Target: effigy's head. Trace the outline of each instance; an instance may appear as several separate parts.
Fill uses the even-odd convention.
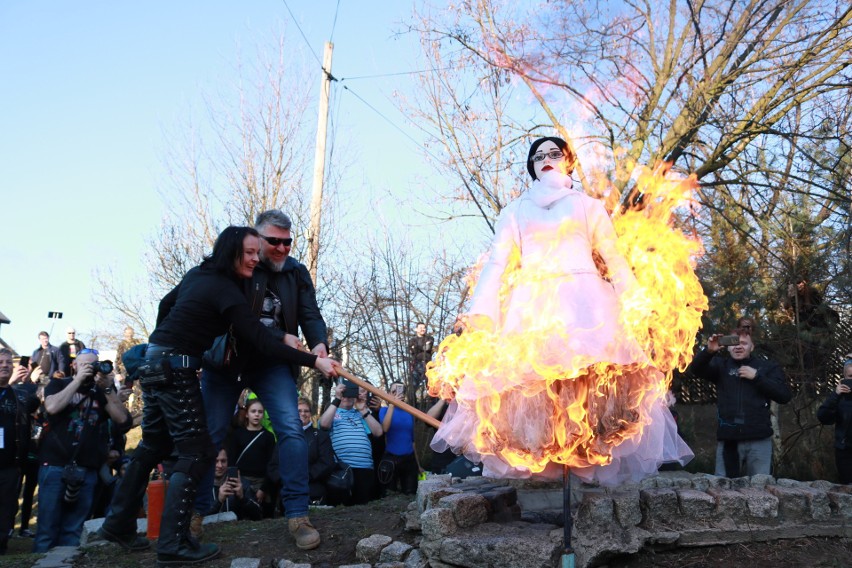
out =
[[[558,137],[544,137],[533,141],[529,151],[527,161],[527,170],[534,180],[540,179],[540,174],[551,169],[557,169],[569,176],[573,170],[575,157],[565,141]]]

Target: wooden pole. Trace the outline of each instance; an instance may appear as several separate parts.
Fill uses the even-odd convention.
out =
[[[437,429],[442,425],[440,421],[419,410],[404,402],[399,400],[382,390],[358,378],[344,369],[338,369],[338,374],[360,387],[364,388],[369,392],[391,404],[407,412],[416,418]]]
[[[330,87],[332,79],[331,70],[333,47],[332,43],[326,42],[325,47],[321,82],[313,180],[313,186],[310,216],[310,227],[308,235],[308,246],[306,264],[315,286],[317,282],[317,273],[321,226],[322,203],[326,150],[327,126],[328,122]]]

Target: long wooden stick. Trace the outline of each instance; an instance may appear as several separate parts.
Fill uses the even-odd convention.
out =
[[[358,378],[349,372],[343,369],[338,369],[338,374],[355,384],[363,388],[387,402],[407,412],[416,418],[437,429],[442,425],[440,421],[404,402],[399,400],[382,390],[361,379]]]

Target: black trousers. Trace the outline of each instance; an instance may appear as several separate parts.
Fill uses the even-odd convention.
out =
[[[20,503],[21,518],[20,531],[28,530],[32,514],[33,502],[35,490],[38,484],[38,476],[40,465],[38,459],[34,456],[28,456],[25,462],[21,473],[22,487],[18,491],[21,495],[21,505]]]
[[[17,492],[19,480],[20,472],[19,468],[15,466],[4,466],[0,468],[0,552],[6,551],[10,531],[14,525],[14,520],[17,508]]]
[[[158,553],[179,554],[187,546],[198,546],[189,537],[189,524],[197,484],[203,474],[212,464],[216,454],[207,428],[199,381],[194,369],[182,369],[173,372],[170,380],[163,384],[151,386],[142,385],[144,404],[142,424],[142,440],[135,451],[113,500],[111,512],[104,521],[104,527],[114,534],[127,535],[136,533],[136,517],[142,503],[152,469],[175,450],[177,455],[165,501],[157,549]]]
[[[839,475],[839,482],[842,484],[852,484],[852,448],[840,449],[835,447],[836,464]]]

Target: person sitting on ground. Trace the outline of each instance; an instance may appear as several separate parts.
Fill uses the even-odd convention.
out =
[[[246,425],[231,432],[227,454],[235,457],[233,464],[241,471],[241,477],[250,483],[251,493],[263,509],[264,517],[271,518],[274,512],[280,476],[277,447],[274,435],[261,424],[264,414],[264,407],[260,400],[256,398],[248,400],[246,407]]]
[[[242,478],[237,468],[229,469],[227,450],[221,449],[218,454],[215,463],[215,470],[213,494],[214,506],[204,515],[211,515],[229,511],[235,513],[239,520],[261,520],[263,516],[262,508],[254,498],[248,480]]]
[[[325,504],[326,489],[325,481],[333,470],[335,466],[334,455],[330,438],[327,431],[315,428],[312,421],[312,406],[311,401],[301,396],[298,401],[298,411],[303,427],[303,431],[308,447],[309,489],[311,504]]]
[[[381,426],[367,407],[367,390],[357,387],[346,393],[346,385],[342,383],[335,386],[335,397],[320,418],[320,427],[325,430],[329,430],[336,459],[351,467],[354,475],[354,487],[350,495],[338,495],[329,490],[327,501],[329,505],[344,504],[342,505],[366,504],[375,494],[377,481],[375,477],[370,436],[381,437],[383,433]]]
[[[834,390],[817,410],[817,418],[822,424],[835,425],[835,453],[836,463],[840,484],[852,484],[852,353],[846,355],[843,370],[843,377]]]

